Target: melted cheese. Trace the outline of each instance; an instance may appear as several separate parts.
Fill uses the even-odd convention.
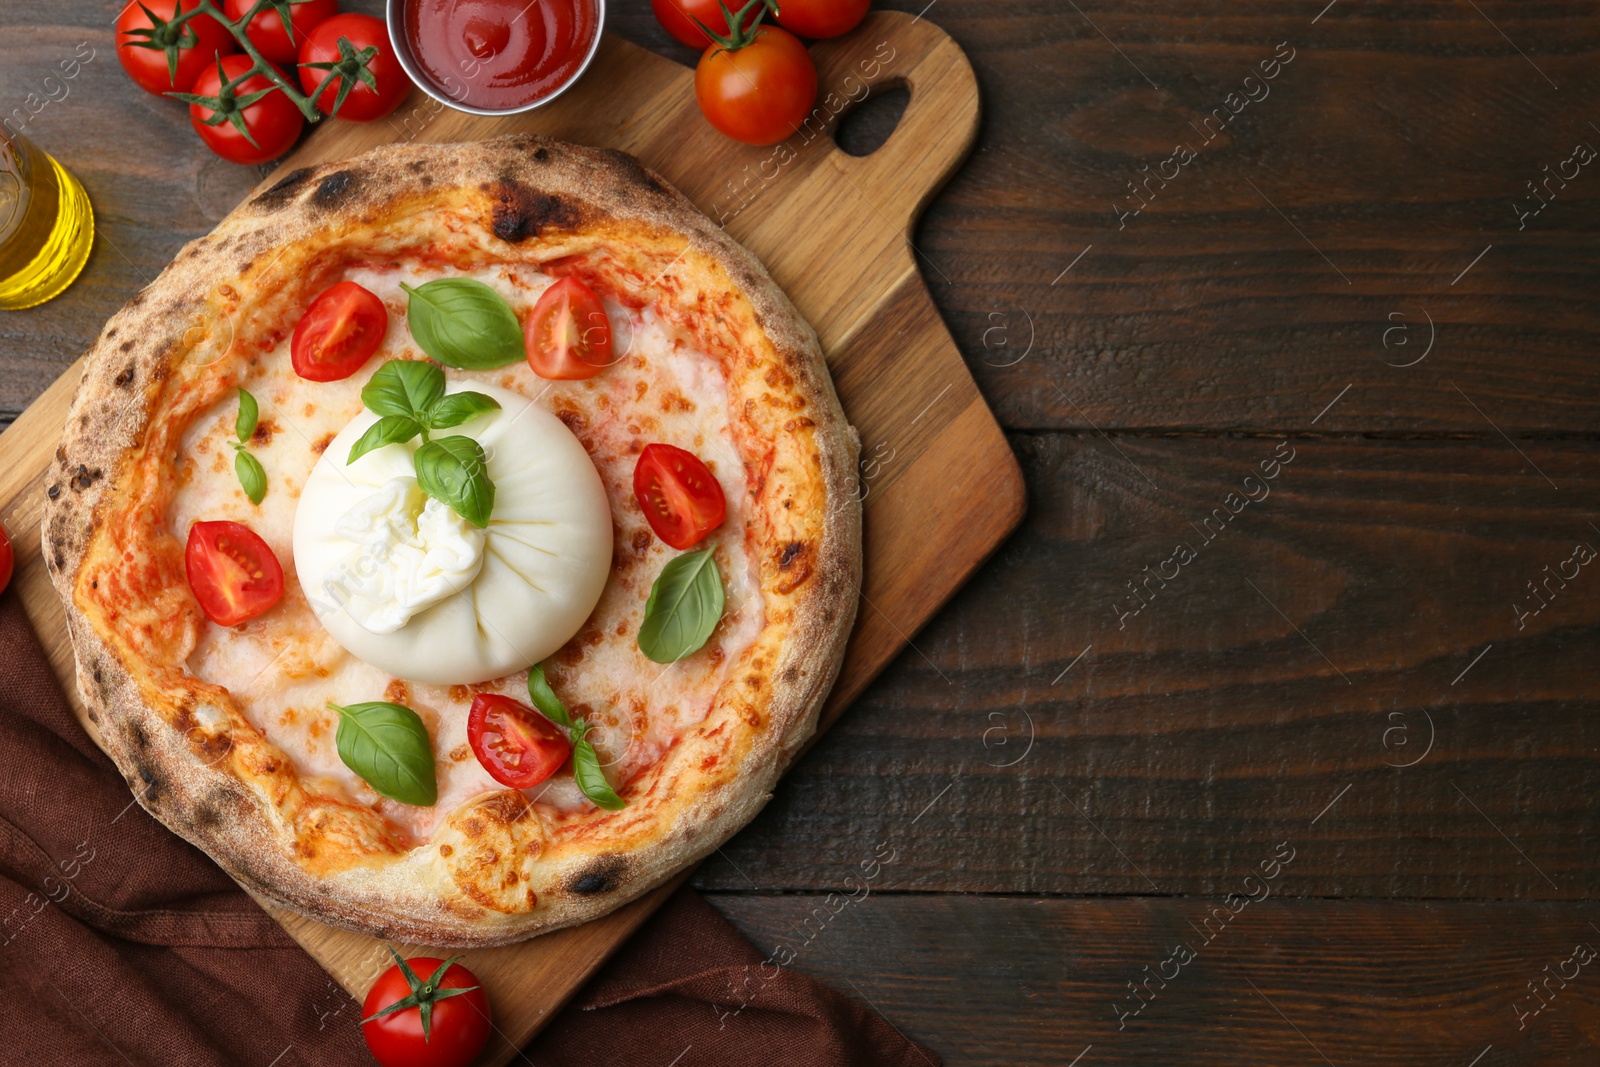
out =
[[[613,782],[624,783],[659,759],[683,731],[704,719],[732,664],[760,633],[765,619],[757,566],[745,531],[750,512],[745,475],[727,421],[727,385],[718,364],[648,309],[634,310],[606,304],[625,354],[596,378],[571,382],[545,382],[521,364],[486,372],[446,371],[451,381],[472,388],[495,385],[529,399],[567,425],[594,463],[609,506],[614,541],[610,569],[598,602],[576,635],[545,663],[552,684],[571,710],[595,726],[591,736]],[[207,625],[188,663],[191,674],[229,689],[251,722],[282,750],[312,785],[369,805],[386,816],[402,839],[425,840],[450,810],[477,795],[500,788],[473,758],[466,740],[466,716],[474,691],[499,691],[526,700],[524,672],[473,686],[424,684],[381,669],[347,652],[319,622],[297,579],[292,548],[295,507],[321,454],[361,410],[360,389],[385,358],[420,357],[405,328],[402,280],[414,286],[438,276],[432,269],[405,263],[394,270],[356,270],[347,276],[382,297],[391,312],[388,337],[365,369],[343,382],[311,383],[292,373],[286,342],[262,357],[243,385],[257,397],[262,418],[251,449],[268,472],[268,494],[259,507],[249,504],[234,476],[229,441],[236,409],[231,399],[195,422],[184,437],[168,524],[180,541],[194,520],[227,518],[247,524],[271,545],[286,571],[285,599],[270,612],[235,629]],[[667,667],[650,662],[637,648],[636,637],[651,584],[674,552],[651,533],[632,495],[632,472],[639,450],[655,440],[677,445],[700,455],[722,484],[729,505],[725,523],[709,537],[728,595],[724,618],[703,650]],[[334,741],[336,716],[326,704],[389,699],[416,709],[433,737],[441,795],[434,808],[414,808],[378,797],[339,761]],[[553,280],[528,267],[504,267],[469,275],[494,286],[523,314]],[[538,804],[570,810],[587,804],[568,774],[559,774],[530,792]]]

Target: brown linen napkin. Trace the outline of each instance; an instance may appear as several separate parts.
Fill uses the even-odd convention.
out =
[[[202,853],[166,830],[133,801],[126,782],[80,727],[61,693],[14,592],[0,596],[0,957],[0,1062],[44,1067],[104,1064],[161,1067],[248,1064],[266,1067],[370,1067],[353,1002],[285,932]],[[688,1064],[856,1067],[939,1063],[878,1016],[805,976],[777,970],[696,895],[684,889],[670,900],[517,1061],[543,1066],[666,1063],[684,1047]]]

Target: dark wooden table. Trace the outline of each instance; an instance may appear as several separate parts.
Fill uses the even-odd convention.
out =
[[[752,938],[876,1007],[954,1064],[1596,1064],[1599,1053],[1600,909],[1600,719],[1592,707],[1600,684],[1600,457],[1600,172],[1600,10],[1592,4],[1497,0],[1115,3],[1062,0],[934,0],[925,11],[968,49],[983,87],[986,116],[976,155],[929,209],[916,241],[932,291],[1023,462],[1033,499],[1026,526],[789,777],[766,812],[697,874],[697,885]],[[0,7],[0,114],[20,105],[84,41],[96,56],[26,127],[83,178],[102,233],[83,280],[50,306],[0,318],[0,408],[14,416],[84,348],[107,315],[238,200],[257,175],[211,159],[173,107],[132,90],[109,50],[113,0]],[[682,58],[639,0],[615,0],[611,26],[629,38]],[[895,119],[893,94],[866,104],[843,137],[868,143]],[[828,895],[876,856],[879,870],[864,900]]]

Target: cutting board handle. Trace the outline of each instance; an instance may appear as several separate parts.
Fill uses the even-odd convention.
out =
[[[839,151],[835,157],[842,172],[890,223],[909,233],[925,205],[972,148],[981,115],[976,77],[964,52],[948,34],[925,19],[894,11],[875,11],[850,35],[814,44],[812,54],[818,66],[821,98],[825,104],[829,91],[846,95],[865,78],[876,93],[890,87],[905,87],[910,98],[902,117],[885,142],[871,154],[858,157]],[[907,187],[916,187],[916,195],[906,196]]]

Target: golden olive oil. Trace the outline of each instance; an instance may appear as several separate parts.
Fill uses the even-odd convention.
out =
[[[93,210],[82,187],[76,179],[48,155],[22,137],[0,129],[0,309],[16,310],[37,305],[58,295],[76,278],[87,260],[94,236]]]

